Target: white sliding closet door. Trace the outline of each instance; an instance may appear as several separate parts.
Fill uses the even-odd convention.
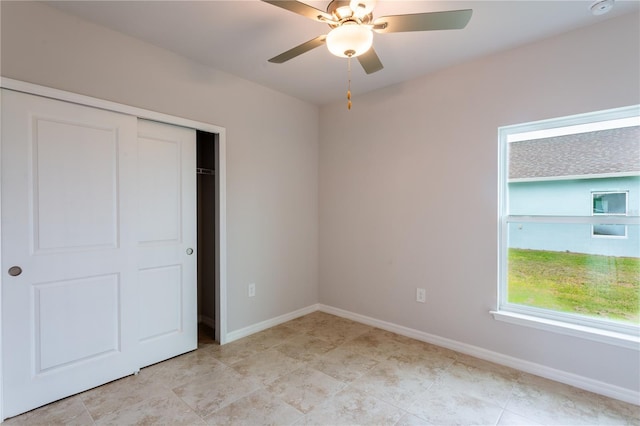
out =
[[[139,120],[135,117],[3,89],[1,154],[2,306],[3,417],[9,417],[136,372],[139,368],[197,348],[196,256],[188,249],[196,249],[195,130]]]
[[[2,90],[2,328],[4,416],[8,417],[47,403],[133,373],[137,368],[135,357],[136,339],[135,335],[137,280],[135,244],[136,120],[137,118],[10,91]]]
[[[139,119],[138,128],[139,223],[137,232],[139,292],[138,305],[139,324],[138,337],[140,346],[139,363],[143,367],[197,348],[196,228],[196,130]]]

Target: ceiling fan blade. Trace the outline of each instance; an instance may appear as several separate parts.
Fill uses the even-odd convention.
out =
[[[361,55],[357,57],[359,62],[367,74],[371,74],[380,70],[384,68],[380,60],[373,47],[371,47],[368,51]]]
[[[311,19],[322,22],[330,21],[334,22],[334,18],[328,13],[298,1],[290,0],[261,0],[265,2]]]
[[[298,56],[324,44],[326,39],[326,35],[322,35],[317,37],[299,45],[273,58],[269,59],[269,62],[278,64],[283,63]]]
[[[420,31],[459,29],[465,28],[472,15],[472,9],[461,10],[400,15],[382,17],[375,20],[373,28],[376,32],[382,33]]]

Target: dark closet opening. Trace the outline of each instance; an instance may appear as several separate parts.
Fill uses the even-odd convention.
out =
[[[197,135],[196,168],[197,174],[197,270],[198,302],[198,335],[199,343],[211,343],[220,337],[215,335],[216,323],[216,288],[218,281],[217,248],[217,219],[218,177],[216,172],[218,164],[218,135],[198,130]]]

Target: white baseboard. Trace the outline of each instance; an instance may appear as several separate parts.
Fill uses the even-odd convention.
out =
[[[446,348],[478,358],[492,362],[582,389],[633,404],[640,405],[640,392],[596,380],[506,355],[475,346],[409,328],[329,306],[320,304],[318,310],[405,336]]]
[[[226,343],[229,343],[233,341],[284,323],[291,320],[311,313],[319,310],[319,304],[315,304],[281,316],[267,320],[261,322],[244,328],[227,333],[227,338]]]

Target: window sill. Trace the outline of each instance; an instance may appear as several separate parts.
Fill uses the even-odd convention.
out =
[[[496,320],[518,325],[525,326],[561,334],[577,337],[630,349],[634,349],[640,351],[640,336],[634,336],[626,334],[584,326],[517,313],[505,311],[491,311],[491,313]]]

